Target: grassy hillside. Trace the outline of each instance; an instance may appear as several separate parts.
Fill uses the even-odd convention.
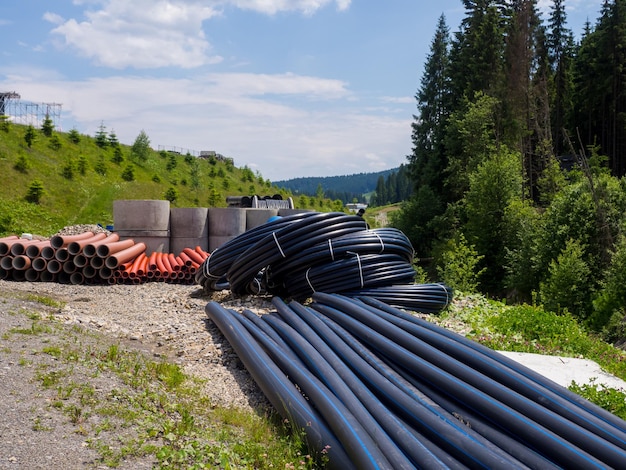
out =
[[[223,161],[213,158],[208,159],[150,150],[144,160],[133,155],[130,146],[119,145],[116,162],[115,145],[97,146],[95,137],[79,134],[74,131],[67,133],[53,131],[51,136],[46,136],[41,129],[35,129],[35,139],[29,147],[25,138],[28,127],[4,122],[0,131],[0,236],[24,232],[34,233],[49,236],[68,224],[112,224],[113,201],[119,199],[169,199],[174,207],[215,207],[226,206],[226,196],[247,195],[269,195],[280,194],[285,198],[291,196],[290,192],[274,187],[259,174],[254,174],[248,167],[238,168],[230,161]],[[27,195],[37,181],[44,189],[38,203],[29,202]],[[324,202],[315,202],[319,206],[324,206]],[[129,182],[129,171],[133,177]]]

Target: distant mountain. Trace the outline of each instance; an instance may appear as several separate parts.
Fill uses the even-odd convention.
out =
[[[333,199],[340,199],[346,203],[351,202],[355,199],[360,202],[367,202],[370,193],[375,191],[380,176],[387,178],[389,174],[398,171],[398,168],[395,168],[374,173],[363,173],[348,175],[325,177],[304,177],[278,181],[273,181],[272,185],[289,190],[296,195],[300,195],[315,196],[320,186],[324,193],[324,196]]]

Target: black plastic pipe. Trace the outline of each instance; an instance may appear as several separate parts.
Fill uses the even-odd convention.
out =
[[[494,422],[506,423],[505,428],[517,435],[528,445],[545,455],[549,455],[562,465],[570,467],[592,467],[603,468],[605,464],[626,468],[626,454],[615,446],[548,411],[495,382],[482,377],[474,371],[437,350],[416,340],[409,343],[410,351],[401,345],[406,338],[399,329],[377,323],[376,330],[362,323],[364,315],[362,311],[358,311],[359,321],[352,317],[354,304],[347,303],[341,312],[328,305],[316,305],[315,308],[344,326],[364,341],[394,360],[403,367],[419,376],[429,384],[449,396],[461,397],[470,408]],[[330,294],[316,294],[317,300],[332,302]],[[472,383],[459,379],[455,374],[468,377]],[[576,446],[569,440],[575,438]]]
[[[317,453],[328,452],[329,467],[340,470],[357,468],[346,453],[344,448],[311,405],[272,360],[237,319],[234,313],[225,309],[219,304],[215,302],[210,302],[204,307],[208,317],[215,323],[231,345],[244,365],[268,399],[283,418],[287,419],[305,432],[306,440],[310,448]]]

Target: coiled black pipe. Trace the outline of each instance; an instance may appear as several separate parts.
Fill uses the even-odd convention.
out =
[[[373,254],[393,253],[401,256],[408,262],[413,262],[414,251],[410,242],[404,233],[399,230],[391,228],[381,228],[354,232],[340,237],[330,238],[321,243],[309,247],[303,250],[296,256],[280,260],[271,266],[271,275],[279,284],[283,274],[300,270],[304,266],[312,266],[327,262],[331,262],[343,257],[348,253]]]
[[[433,314],[439,313],[444,309],[452,302],[453,294],[452,289],[445,285],[440,283],[429,283],[425,284],[414,284],[382,286],[342,292],[342,295],[353,298],[373,299],[386,306],[397,307],[419,312]]]
[[[245,232],[228,241],[213,251],[210,257],[204,261],[195,276],[196,283],[205,287],[210,290],[220,290],[229,288],[228,282],[224,278],[229,269],[238,256],[272,232],[281,230],[293,223],[315,215],[315,212],[302,212],[287,216],[281,217],[260,225]]]
[[[362,217],[330,212],[332,213],[318,213],[303,220],[295,222],[286,229],[273,232],[253,245],[234,261],[227,274],[233,293],[245,293],[247,284],[263,269],[284,258],[296,255],[305,248],[322,240],[361,230],[367,227]]]

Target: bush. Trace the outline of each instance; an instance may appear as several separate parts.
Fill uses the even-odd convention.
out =
[[[557,313],[566,309],[581,320],[588,318],[591,312],[591,304],[590,300],[592,293],[591,271],[584,259],[584,248],[578,241],[569,240],[564,249],[558,257],[550,263],[547,279],[540,283],[540,299],[546,309]]]
[[[594,313],[590,319],[590,326],[597,331],[599,331],[608,324],[610,319],[615,323],[613,316],[617,315],[618,318],[624,317],[626,310],[626,291],[624,287],[626,284],[626,238],[623,234],[618,240],[611,256],[611,261],[600,290],[593,302]],[[611,336],[611,331],[606,332]]]
[[[27,192],[25,198],[27,202],[38,204],[45,191],[44,190],[43,182],[39,180],[33,180],[30,185]]]
[[[478,279],[484,270],[478,270],[478,265],[483,257],[478,254],[474,246],[467,243],[463,234],[459,234],[454,238],[449,240],[444,246],[441,256],[441,262],[437,267],[437,271],[442,281],[454,289],[462,292],[469,293],[477,291],[478,285]]]
[[[165,191],[164,198],[172,203],[174,203],[178,197],[178,192],[175,188],[171,187],[170,186],[166,192]]]
[[[135,176],[134,175],[134,169],[132,165],[127,165],[121,174],[122,179],[129,182],[134,180]]]
[[[31,166],[30,163],[26,157],[27,156],[21,155],[19,155],[16,162],[13,168],[21,173],[27,174]]]

